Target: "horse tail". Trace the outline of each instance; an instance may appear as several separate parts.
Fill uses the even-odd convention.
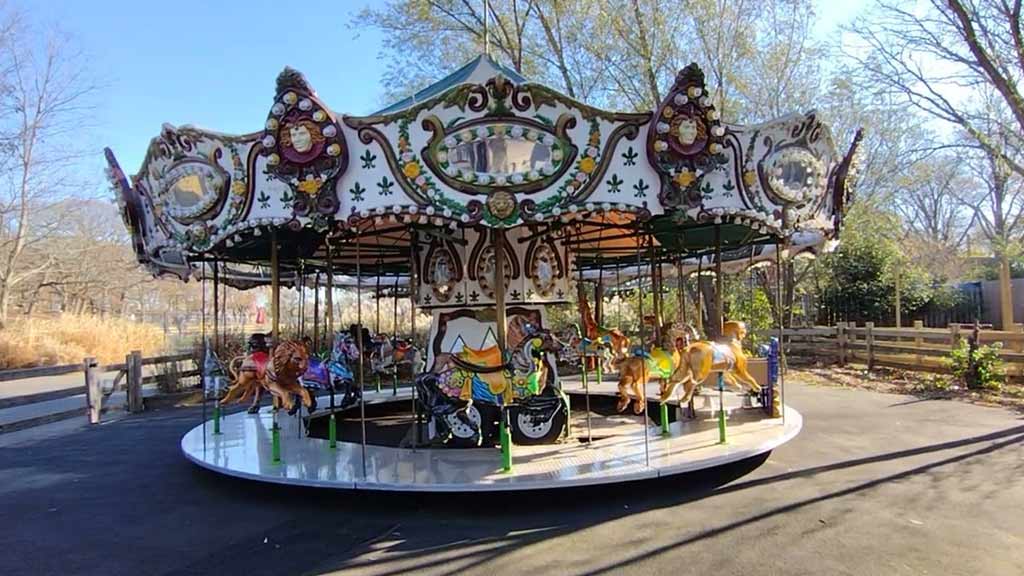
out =
[[[239,375],[241,366],[244,361],[245,356],[236,356],[229,361],[228,366],[228,371],[231,377],[231,382],[237,382]]]

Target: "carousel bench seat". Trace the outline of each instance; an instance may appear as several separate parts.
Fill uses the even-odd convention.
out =
[[[498,367],[503,365],[501,350],[496,345],[481,349],[477,349],[466,347],[459,353],[460,359],[469,363],[484,367]]]

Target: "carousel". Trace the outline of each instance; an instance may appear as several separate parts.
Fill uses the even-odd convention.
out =
[[[789,251],[819,250],[833,240],[841,222],[857,143],[838,153],[828,127],[811,111],[749,126],[724,124],[709,98],[703,73],[695,63],[683,68],[658,109],[643,113],[612,113],[576,101],[481,56],[431,86],[368,117],[334,113],[297,70],[283,70],[261,131],[238,136],[167,124],[151,143],[139,173],[128,179],[109,150],[110,175],[139,261],[155,274],[202,282],[212,284],[212,338],[205,338],[204,384],[212,409],[180,441],[185,458],[217,473],[270,482],[344,489],[423,491],[529,490],[655,478],[726,464],[769,452],[799,434],[803,418],[785,402],[778,337],[752,351],[744,318],[725,318],[721,278],[739,261],[779,261]],[[216,319],[223,314],[223,287],[270,287],[271,331],[249,337],[247,353],[225,359]],[[684,277],[713,273],[715,290],[705,321],[688,322]],[[291,289],[313,312],[313,321],[282,319],[281,291]],[[337,327],[339,290],[353,301],[355,324]],[[399,299],[412,328],[398,334]],[[391,314],[392,334],[381,333],[381,317]],[[429,332],[417,332],[417,317],[429,319]],[[575,326],[565,326],[563,311],[571,308]]]

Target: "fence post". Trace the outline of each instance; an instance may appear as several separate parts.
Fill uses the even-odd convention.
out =
[[[923,346],[923,339],[920,333],[924,328],[922,320],[915,320],[913,323],[913,327],[915,331],[914,339],[915,351],[915,361],[917,368],[921,368],[923,363],[923,357],[922,359],[921,349]]]
[[[867,368],[870,372],[874,367],[874,336],[873,334],[874,322],[866,322],[865,325],[866,330],[865,339],[867,355]]]
[[[83,360],[87,408],[87,415],[90,424],[96,424],[100,422],[102,406],[103,394],[98,376],[98,372],[96,359],[92,357],[88,357]]]
[[[960,328],[960,324],[949,324],[950,336],[950,346],[951,350],[956,348],[959,344],[961,339]]]
[[[845,366],[847,359],[847,339],[846,322],[837,322],[836,328],[839,366]]]
[[[127,380],[127,411],[133,413],[140,412],[144,410],[142,391],[142,355],[140,351],[132,351],[126,358]]]
[[[159,381],[162,385],[160,391],[164,393],[173,393],[178,391],[179,387],[178,363],[175,359],[169,362],[164,364],[164,373]]]

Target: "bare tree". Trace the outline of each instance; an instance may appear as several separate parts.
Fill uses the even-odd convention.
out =
[[[6,170],[3,187],[0,191],[0,329],[6,322],[14,289],[21,283],[45,270],[52,262],[47,256],[31,262],[25,258],[28,249],[53,233],[57,226],[53,221],[48,225],[38,216],[52,208],[65,194],[70,183],[68,167],[78,155],[74,145],[74,136],[90,113],[89,98],[95,87],[87,78],[79,57],[59,35],[50,35],[39,49],[39,37],[14,14],[6,21],[0,41],[0,82],[4,89],[0,96],[0,136],[4,144],[2,165]]]
[[[1024,104],[1020,84],[1024,76],[1024,37],[1021,26],[1021,0],[929,0],[922,3],[879,1],[874,9],[847,29],[859,40],[846,46],[845,53],[863,71],[862,84],[868,86],[879,85],[902,97],[907,104],[929,116],[959,127],[969,138],[960,144],[981,147],[1018,174],[1024,175],[1024,141]],[[989,106],[973,106],[979,95],[986,92],[993,94],[1008,113],[1004,116],[991,116]]]

